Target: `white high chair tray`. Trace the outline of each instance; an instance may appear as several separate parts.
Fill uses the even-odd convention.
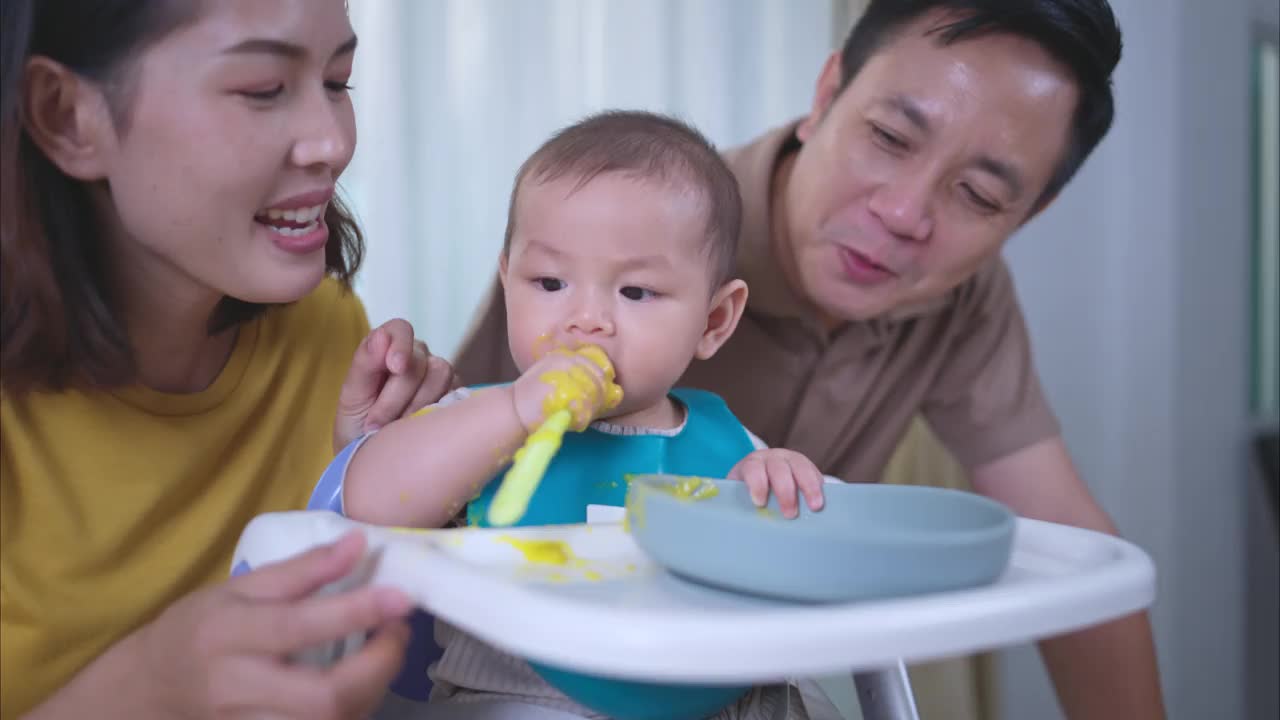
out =
[[[992,586],[899,599],[831,605],[802,605],[766,600],[711,589],[674,577],[648,559],[619,523],[503,529],[402,530],[362,525],[329,512],[308,511],[263,515],[251,522],[241,537],[234,562],[259,567],[333,540],[352,527],[364,527],[376,561],[367,571],[373,583],[397,586],[432,614],[514,654],[556,666],[617,677],[662,681],[747,683],[872,669],[1023,643],[1103,622],[1150,606],[1154,596],[1154,567],[1148,555],[1133,544],[1104,534],[1034,520],[1018,519],[1010,567]],[[559,541],[574,557],[564,565],[530,562],[513,541]]]

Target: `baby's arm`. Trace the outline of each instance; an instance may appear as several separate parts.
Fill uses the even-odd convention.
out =
[[[342,496],[344,512],[354,519],[383,525],[438,527],[448,522],[470,499],[474,498],[523,443],[528,434],[559,408],[572,412],[575,428],[582,429],[602,411],[616,405],[622,390],[612,383],[613,371],[602,351],[588,347],[575,352],[559,351],[546,354],[512,384],[482,389],[461,401],[391,423],[365,441],[347,464]]]
[[[390,423],[367,439],[350,460],[344,481],[343,506],[345,514],[354,519],[382,525],[437,527],[444,525],[491,479],[523,442],[528,433],[515,408],[511,384],[479,390],[457,402]]]

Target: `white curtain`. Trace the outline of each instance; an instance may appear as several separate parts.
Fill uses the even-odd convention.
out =
[[[359,133],[357,152],[343,183],[366,233],[369,251],[358,285],[374,324],[395,316],[407,317],[438,354],[453,354],[476,306],[493,273],[505,223],[510,184],[521,161],[555,130],[594,110],[609,108],[645,109],[676,114],[697,126],[721,148],[737,144],[804,112],[811,101],[813,84],[830,47],[834,22],[845,16],[845,0],[555,0],[351,0],[351,19],[360,40],[353,82]]]

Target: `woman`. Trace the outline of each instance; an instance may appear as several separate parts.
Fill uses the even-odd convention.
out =
[[[362,306],[348,289],[362,252],[361,234],[333,192],[355,146],[354,120],[347,85],[356,42],[342,0],[4,0],[0,91],[0,235],[2,278],[0,406],[0,646],[0,717],[212,716],[345,717],[368,713],[400,665],[408,600],[398,592],[376,588],[308,600],[313,591],[349,572],[364,548],[358,535],[290,561],[223,582],[239,532],[256,513],[303,507],[331,453],[362,432],[435,400],[452,382],[448,365],[430,355],[403,320],[370,332]],[[307,647],[368,629],[379,631],[364,650],[324,672],[288,664],[288,656]]]

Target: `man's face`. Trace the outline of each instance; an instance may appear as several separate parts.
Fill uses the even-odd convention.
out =
[[[782,232],[783,265],[793,285],[826,319],[840,321],[863,319],[941,296],[971,276],[1032,213],[1067,145],[1078,92],[1071,73],[1033,42],[1005,35],[978,37],[943,46],[925,32],[949,18],[932,13],[907,26],[868,61],[846,89],[839,93],[839,58],[833,55],[820,79],[812,113],[797,129],[804,146],[779,169],[778,229]]]

